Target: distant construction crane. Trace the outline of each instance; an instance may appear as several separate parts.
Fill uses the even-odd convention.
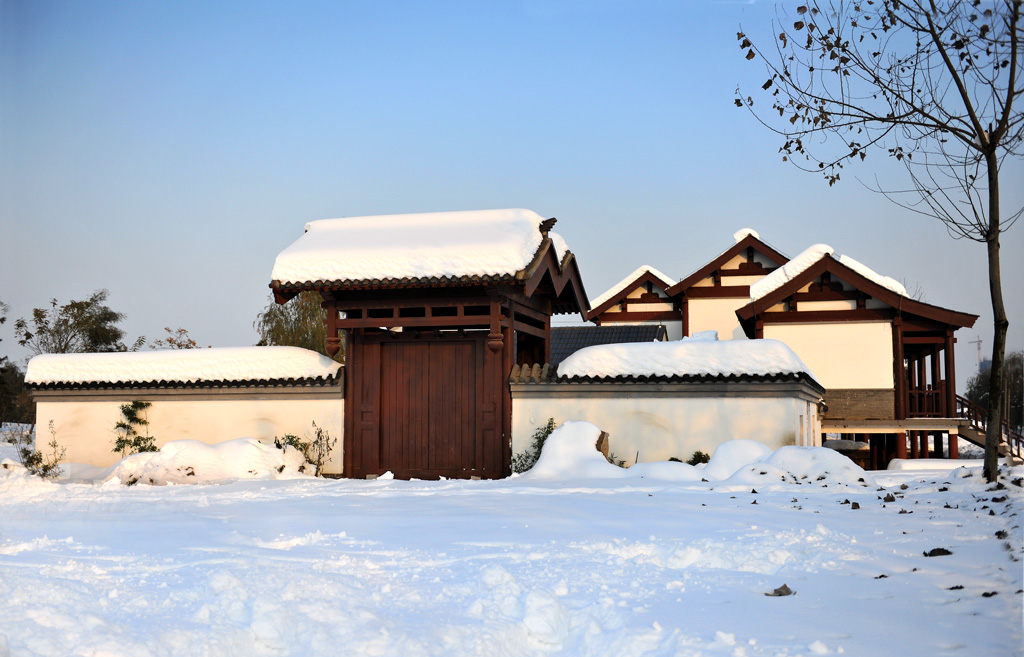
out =
[[[978,369],[980,373],[982,361],[982,340],[979,336],[978,339],[969,342],[969,344],[977,344],[978,360]]]

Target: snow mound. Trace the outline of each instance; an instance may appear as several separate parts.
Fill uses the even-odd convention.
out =
[[[598,307],[624,290],[630,284],[644,274],[649,273],[658,278],[666,289],[673,285],[673,279],[653,267],[646,265],[642,265],[610,288],[598,297],[591,301],[590,308],[593,309]]]
[[[561,363],[558,370],[560,375],[571,377],[712,376],[728,376],[790,374],[806,373],[813,377],[809,369],[785,343],[771,339],[715,341],[708,339],[698,339],[662,342],[610,344],[587,347],[572,354]]]
[[[755,301],[768,295],[805,271],[824,257],[831,256],[838,262],[869,280],[902,296],[907,296],[907,291],[904,286],[893,278],[879,274],[865,265],[846,255],[836,254],[833,248],[826,244],[816,244],[811,246],[784,265],[751,285],[750,290],[750,300]]]
[[[774,451],[764,462],[789,472],[803,483],[838,484],[853,486],[875,486],[874,482],[865,471],[848,458],[834,450],[822,447],[802,446],[784,446]]]
[[[273,444],[265,444],[254,438],[239,438],[211,445],[193,440],[172,441],[165,444],[160,451],[130,455],[113,466],[103,479],[103,483],[117,479],[124,484],[143,483],[152,485],[217,483],[242,479],[286,479],[304,477],[305,459],[299,450],[287,445],[279,448]]]
[[[307,224],[305,234],[277,255],[271,279],[284,283],[299,283],[311,281],[354,281],[419,278],[510,275],[522,270],[532,261],[543,239],[538,227],[544,219],[533,211],[522,209],[492,210],[370,216],[313,221]],[[567,249],[565,242],[557,233],[548,232],[560,261]]]
[[[689,336],[685,336],[680,340],[689,341],[693,341],[714,342],[719,340],[718,331],[716,330],[706,330],[704,331],[696,332]]]
[[[736,439],[724,443],[716,448],[704,470],[705,477],[710,481],[727,479],[743,467],[749,464],[760,461],[770,456],[772,452],[771,448],[754,440],[742,439]]]
[[[624,479],[654,479],[679,482],[704,482],[731,485],[803,484],[856,486],[860,487],[875,486],[874,480],[848,458],[828,448],[787,446],[774,450],[754,440],[740,439],[725,442],[716,449],[708,464],[702,468],[679,462],[654,462],[638,463],[625,469],[609,463],[595,447],[602,430],[587,421],[571,421],[565,423],[549,436],[534,467],[520,477],[537,480]]]
[[[269,346],[135,352],[65,354],[43,354],[30,359],[26,373],[26,383],[39,384],[64,383],[117,383],[176,382],[280,380],[330,378],[336,376],[341,365],[324,355],[298,347]]]
[[[744,239],[748,236],[752,236],[756,239],[760,239],[758,232],[751,228],[742,228],[733,235],[734,242],[738,243]]]
[[[628,468],[627,472],[630,477],[637,477],[682,482],[697,482],[705,478],[704,471],[700,468],[685,463],[673,461],[665,461],[661,462],[645,462],[637,463]]]
[[[629,471],[609,463],[595,447],[602,431],[597,426],[585,421],[568,421],[551,433],[546,440],[537,462],[532,469],[522,475],[523,478],[542,480],[613,478],[629,477]]]

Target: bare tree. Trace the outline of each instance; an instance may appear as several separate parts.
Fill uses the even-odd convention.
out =
[[[189,336],[187,329],[181,328],[173,330],[169,327],[165,327],[164,331],[168,334],[165,338],[156,340],[148,346],[152,349],[197,349],[198,345],[196,341]]]
[[[1022,60],[1021,0],[957,0],[942,2],[931,0],[813,1],[795,8],[795,15],[778,14],[770,47],[756,46],[744,32],[737,35],[747,60],[763,60],[769,77],[761,88],[771,97],[771,110],[755,110],[753,98],[737,91],[736,106],[747,108],[764,125],[782,137],[781,158],[803,170],[820,172],[831,186],[837,182],[846,163],[863,161],[871,151],[882,151],[907,167],[910,184],[902,190],[874,183],[874,189],[904,208],[942,220],[951,236],[986,243],[994,332],[984,471],[989,482],[996,478],[1007,325],[1000,275],[1000,235],[1020,217],[1024,208],[1000,209],[1000,170],[1005,160],[1021,156],[1024,124],[1019,98],[1024,92],[1021,78]]]

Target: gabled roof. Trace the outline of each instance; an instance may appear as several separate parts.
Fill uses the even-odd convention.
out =
[[[634,289],[649,282],[656,285],[666,292],[672,285],[672,278],[648,265],[643,265],[614,285],[592,302],[588,318],[596,317],[624,299]]]
[[[788,262],[789,258],[761,240],[756,232],[749,229],[743,229],[734,235],[736,243],[707,264],[671,287],[667,292],[672,296],[678,296],[714,272],[720,269],[732,259],[745,253],[748,248],[752,248],[778,263],[780,266]]]
[[[808,248],[781,267],[750,286],[750,300],[757,300],[778,288],[818,261],[824,256],[828,255],[867,278],[892,291],[901,296],[907,296],[907,291],[903,285],[890,277],[881,275],[861,263],[846,255],[836,254],[833,248],[825,244],[816,244]]]
[[[665,341],[667,337],[666,327],[658,325],[609,325],[605,326],[581,326],[551,327],[551,364],[559,363],[576,351],[594,345],[624,343]]]
[[[305,234],[277,255],[271,279],[282,289],[299,286],[310,288],[325,285],[368,286],[398,282],[413,285],[419,283],[436,284],[442,281],[489,281],[510,279],[532,264],[545,236],[552,240],[559,262],[568,250],[563,238],[549,230],[551,222],[528,210],[508,209],[374,216],[323,220],[306,223]]]
[[[785,276],[784,282],[735,311],[748,336],[753,335],[753,319],[773,306],[782,302],[824,273],[828,272],[866,294],[889,305],[901,314],[911,314],[954,327],[961,328],[973,326],[978,316],[936,306],[907,297],[892,287],[884,284],[888,277],[882,277],[851,258],[844,262],[841,255],[839,259],[819,248],[818,257],[808,264],[805,259],[797,271]]]
[[[525,296],[531,297],[539,290],[543,289],[552,297],[552,314],[578,313],[584,318],[589,304],[578,266],[574,254],[566,250],[560,260],[556,259],[557,249],[553,240],[545,236],[532,261],[524,270],[516,273],[514,280],[523,284]]]
[[[523,284],[529,297],[540,287],[553,293],[556,312],[585,312],[589,305],[575,258],[560,235],[550,230],[556,219],[545,219],[530,210],[510,209],[359,217],[316,221],[306,224],[306,233],[277,256],[270,286],[281,303],[306,290],[328,291],[472,286],[503,284]]]

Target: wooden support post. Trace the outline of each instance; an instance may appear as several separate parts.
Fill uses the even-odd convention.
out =
[[[954,347],[955,340],[953,336],[953,329],[947,330],[945,344],[945,357],[946,405],[948,417],[954,417],[956,414],[956,383],[955,374]]]
[[[948,451],[949,453],[947,458],[952,459],[959,459],[958,438],[958,433],[951,431],[948,435]]]
[[[944,454],[942,436],[942,432],[934,432],[933,435],[933,448],[934,458],[944,458]]]
[[[909,432],[910,440],[910,458],[915,459],[919,458],[919,449],[918,432],[913,430]]]
[[[906,404],[907,396],[906,373],[904,361],[902,322],[900,316],[893,319],[893,335],[894,363],[893,367],[895,392],[895,410],[894,419],[901,420],[906,418]]]
[[[928,441],[928,431],[919,431],[917,432],[920,442],[920,458],[926,459],[930,458],[929,448]]]
[[[896,457],[902,459],[907,459],[907,432],[896,432]]]

